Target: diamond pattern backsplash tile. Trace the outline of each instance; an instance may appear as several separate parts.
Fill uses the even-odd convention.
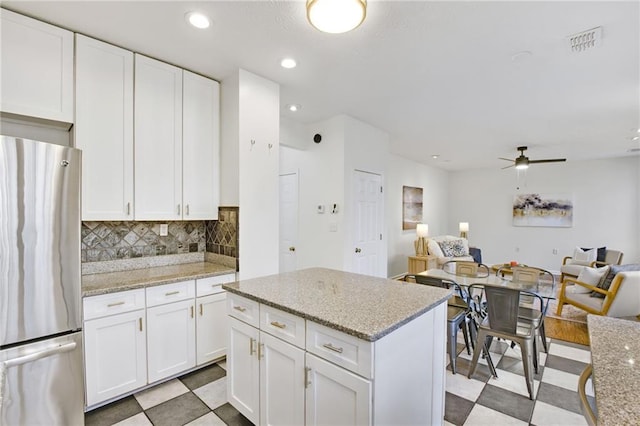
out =
[[[184,222],[82,222],[81,235],[82,240],[81,251],[82,262],[91,262],[173,254],[179,254],[193,252],[204,252],[206,248],[205,231],[205,221],[186,221]],[[160,236],[160,223],[168,223],[168,236]]]
[[[239,249],[238,242],[239,228],[238,224],[239,218],[239,207],[219,207],[218,221],[207,221],[205,226],[206,242],[206,251],[212,253],[239,258]]]

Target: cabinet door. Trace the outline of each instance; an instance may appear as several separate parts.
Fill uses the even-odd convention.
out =
[[[371,425],[371,407],[372,401],[371,382],[311,354],[306,353],[306,365],[308,369],[308,377],[306,393],[306,425]]]
[[[147,384],[145,317],[144,310],[130,312],[84,322],[84,338],[86,391],[87,407],[141,387]]]
[[[254,424],[259,424],[259,361],[257,357],[257,350],[259,330],[233,318],[229,318],[229,341],[227,361],[227,396],[229,403]]]
[[[75,141],[76,147],[83,150],[82,185],[82,220],[133,220],[133,53],[123,49],[77,34],[76,39],[76,110]]]
[[[0,111],[65,122],[73,124],[73,33],[69,31],[23,16],[4,9],[0,9],[1,25],[1,52]]]
[[[148,357],[148,374],[150,383],[186,370],[195,366],[195,303],[193,299],[158,306],[147,309],[148,330],[147,335]]]
[[[182,218],[182,69],[136,54],[135,59],[135,104],[134,108],[135,130],[135,220],[178,220]]]
[[[188,71],[183,71],[183,186],[184,220],[217,219],[219,200],[219,187],[220,183],[219,174],[219,135],[220,131],[219,118],[219,83],[215,81],[195,74]]]
[[[305,401],[305,394],[304,377],[305,371],[304,358],[304,351],[264,332],[260,332],[260,345],[258,353],[260,357],[260,425],[304,425],[305,413],[304,407]]]
[[[228,318],[226,310],[226,293],[224,292],[196,299],[198,313],[196,326],[197,336],[196,340],[197,344],[197,351],[196,364],[200,365],[226,355],[228,332]]]

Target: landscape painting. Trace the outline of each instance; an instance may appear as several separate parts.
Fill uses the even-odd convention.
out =
[[[418,187],[403,186],[403,202],[402,207],[403,209],[402,230],[412,229],[416,229],[417,224],[422,222],[423,210],[423,189]]]
[[[513,209],[513,226],[550,227],[571,227],[573,216],[573,203],[571,197],[567,195],[520,194],[514,196]]]

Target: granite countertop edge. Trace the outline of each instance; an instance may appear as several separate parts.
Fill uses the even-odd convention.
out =
[[[435,300],[430,304],[408,315],[402,320],[374,333],[367,333],[312,315],[272,301],[238,289],[227,284],[223,284],[222,288],[231,293],[239,295],[255,301],[292,314],[353,336],[366,341],[374,342],[383,337],[426,312],[431,310],[436,306],[448,300],[452,296],[453,292],[444,297]]]
[[[194,279],[199,279],[228,274],[235,273],[236,270],[224,265],[207,262],[200,262],[208,267],[219,268],[214,270],[206,271],[199,271],[195,272],[191,271],[179,272],[179,268],[189,265],[195,265],[194,263],[166,266],[152,267],[143,269],[126,271],[112,272],[83,276],[83,280],[86,277],[117,277],[121,274],[122,276],[134,274],[138,271],[142,271],[157,270],[161,268],[171,268],[176,269],[176,272],[165,276],[149,277],[142,277],[131,282],[120,283],[116,282],[111,285],[105,285],[95,288],[83,284],[81,293],[83,297],[88,297],[139,289],[174,283]],[[113,279],[117,282],[117,278]]]

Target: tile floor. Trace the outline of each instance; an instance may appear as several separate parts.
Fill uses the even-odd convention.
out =
[[[519,347],[511,348],[504,342],[494,342],[491,351],[499,379],[491,378],[485,361],[481,360],[472,379],[466,378],[471,358],[464,350],[457,359],[457,374],[453,375],[448,368],[446,380],[445,425],[534,425],[538,426],[555,425],[587,425],[580,410],[577,388],[579,374],[590,360],[589,347],[551,339],[549,345],[549,354],[541,353],[541,367],[535,378],[535,400],[529,400],[520,359]],[[117,425],[121,426],[146,425],[252,425],[226,401],[226,364],[222,362],[188,374],[85,414],[86,426]]]

